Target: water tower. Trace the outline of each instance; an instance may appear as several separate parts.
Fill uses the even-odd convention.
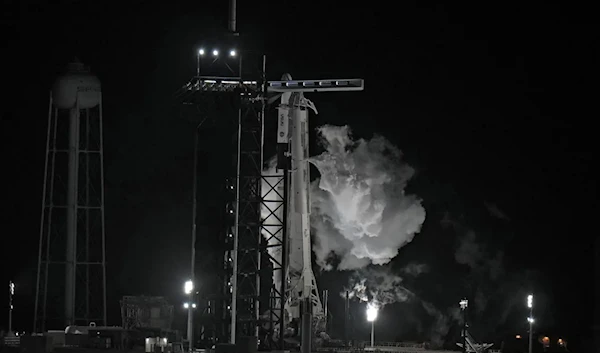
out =
[[[41,221],[34,321],[34,332],[41,332],[50,329],[63,329],[69,325],[88,325],[91,321],[99,325],[106,325],[106,285],[104,207],[102,114],[101,84],[99,80],[78,60],[68,65],[66,73],[57,79],[51,92],[49,106]]]

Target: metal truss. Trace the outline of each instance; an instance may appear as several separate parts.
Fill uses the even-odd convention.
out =
[[[100,326],[106,324],[106,279],[105,256],[104,199],[102,125],[102,105],[89,109],[79,109],[77,113],[77,127],[76,142],[72,142],[73,146],[69,146],[64,142],[70,128],[67,124],[70,111],[58,109],[53,105],[51,97],[48,124],[40,235],[33,332],[43,332],[49,329],[64,328],[67,322],[73,320],[70,324],[87,325],[93,322]],[[67,303],[64,290],[66,285],[65,270],[68,261],[64,253],[65,245],[69,238],[67,223],[68,219],[69,205],[65,196],[69,187],[75,190],[76,200],[72,211],[75,215],[75,251],[73,284],[75,292],[72,303]],[[75,159],[77,174],[76,180],[69,181],[67,175],[68,159],[71,152],[76,155]],[[72,305],[73,318],[70,320],[65,313],[65,307]]]
[[[271,349],[283,349],[283,335],[285,328],[284,306],[287,299],[287,246],[286,242],[287,188],[287,169],[274,175],[265,174],[264,152],[265,108],[268,93],[277,94],[290,92],[361,91],[364,87],[363,79],[268,81],[264,80],[264,65],[261,80],[246,80],[241,77],[196,76],[178,90],[175,98],[181,101],[183,105],[201,107],[211,106],[210,114],[219,115],[218,101],[234,93],[235,98],[231,103],[238,107],[237,126],[229,128],[234,137],[236,152],[235,170],[228,182],[229,200],[226,209],[226,230],[221,241],[223,245],[222,298],[208,310],[204,308],[204,316],[212,316],[215,323],[230,320],[229,327],[219,332],[228,331],[230,343],[235,343],[237,337],[250,336],[257,337]]]
[[[273,286],[273,274],[278,273],[279,278],[285,278],[285,260],[271,256],[276,253],[285,255],[285,221],[281,214],[285,206],[284,178],[280,176],[264,175],[264,162],[265,86],[256,81],[244,81],[238,78],[194,77],[177,92],[175,97],[184,105],[198,106],[199,110],[208,103],[211,108],[209,114],[220,115],[217,101],[231,103],[237,110],[237,120],[235,125],[228,127],[236,148],[234,170],[226,184],[227,191],[224,228],[219,246],[222,256],[221,285],[223,296],[208,298],[202,316],[203,333],[211,332],[216,341],[221,341],[225,333],[230,343],[235,343],[238,337],[255,337],[272,349],[283,344],[283,335],[275,334],[284,328],[283,308],[285,288]],[[277,200],[266,200],[274,191],[280,194]],[[233,93],[234,98],[226,101]]]
[[[279,81],[270,81],[266,82],[266,92],[271,93],[296,92],[322,92],[333,91],[337,92],[344,91],[360,91],[364,90],[364,79],[324,79],[322,80],[301,80]],[[242,92],[255,92],[261,89],[259,82],[255,81],[243,80],[238,77],[219,77],[213,76],[209,77],[199,76],[194,78],[182,87],[176,94],[179,96],[189,96],[199,91],[206,92],[232,92],[238,90]]]
[[[237,126],[238,106],[233,92],[225,91],[215,94],[200,90],[190,91],[178,96],[182,115],[196,126],[195,132],[194,155],[196,166],[210,166],[211,172],[203,174],[202,180],[195,179],[194,197],[199,200],[194,222],[198,225],[193,228],[196,234],[195,279],[199,284],[196,298],[197,310],[194,316],[194,337],[198,338],[201,347],[210,347],[215,344],[229,342],[231,317],[231,289],[233,236],[235,225],[235,159],[236,146],[231,141]],[[203,203],[202,200],[212,200]]]
[[[261,346],[273,349],[283,347],[283,331],[285,327],[284,313],[286,274],[286,226],[287,191],[285,173],[272,175],[266,173],[264,142],[266,103],[264,91],[268,83],[263,81],[266,85],[258,85],[263,91],[249,92],[241,87],[237,142],[236,215],[233,254],[232,303],[232,322],[235,326],[231,333],[231,342],[235,342],[236,337],[251,336],[258,337],[261,342]],[[272,280],[279,277],[279,282]]]
[[[271,175],[262,174],[262,214],[261,232],[263,236],[266,252],[269,257],[268,265],[270,265],[273,280],[270,295],[269,305],[270,311],[263,318],[268,320],[267,324],[269,337],[264,337],[271,344],[271,348],[278,348],[283,349],[286,318],[285,313],[285,306],[287,295],[286,287],[287,283],[287,226],[287,196],[288,188],[287,167],[284,172]]]
[[[235,215],[234,244],[232,255],[233,261],[232,294],[232,317],[231,340],[233,344],[238,336],[253,336],[258,337],[260,323],[261,261],[261,236],[261,178],[263,166],[263,135],[262,102],[251,97],[240,97],[243,101],[239,113],[237,143],[237,165]]]

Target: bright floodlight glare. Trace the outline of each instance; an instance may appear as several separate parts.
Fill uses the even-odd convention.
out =
[[[196,304],[194,302],[192,305],[192,308],[196,308]]]
[[[371,322],[375,321],[378,315],[378,309],[376,306],[372,304],[368,304],[366,309],[367,321]]]
[[[203,49],[199,49],[199,55],[204,55],[205,54],[205,50]]]
[[[459,303],[460,306],[463,310],[467,308],[468,306],[468,300],[466,299],[462,299]]]
[[[218,56],[219,55],[219,51],[215,49],[214,51],[213,49],[213,56]]]
[[[527,300],[527,304],[528,308],[532,308],[533,304],[533,295],[528,295]]]
[[[183,307],[186,309],[190,308],[189,307],[189,302],[188,304],[187,302],[183,304]]]
[[[235,57],[237,54],[235,50],[231,50],[230,52],[230,56],[232,57]]]
[[[530,317],[527,318],[527,319],[529,323],[534,323],[534,318]]]
[[[194,289],[193,282],[190,280],[189,280],[185,282],[184,289],[185,294],[190,294],[193,290]]]

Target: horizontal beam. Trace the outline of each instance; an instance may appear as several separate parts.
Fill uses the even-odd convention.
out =
[[[257,81],[242,80],[238,77],[227,77],[205,76],[196,76],[176,93],[176,95],[180,95],[187,91],[216,92],[232,92],[237,89],[241,89],[247,92],[258,92],[260,88]]]
[[[325,92],[329,91],[333,92],[338,91],[360,91],[364,90],[364,79],[324,79],[322,80],[301,80],[279,81],[268,81],[267,86],[267,91],[270,92],[282,93],[289,92]]]
[[[280,81],[267,81],[267,92],[272,93],[299,92],[313,92],[360,91],[364,90],[364,79],[324,79],[322,80],[302,80]],[[258,91],[260,87],[258,81],[246,81],[242,80],[238,77],[222,77],[200,76],[195,82],[191,82],[182,88],[187,91],[231,91],[237,88],[243,88],[252,91]]]

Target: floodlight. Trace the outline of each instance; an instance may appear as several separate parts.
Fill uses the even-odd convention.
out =
[[[366,309],[367,321],[371,322],[375,321],[378,315],[378,307],[372,304],[368,304]]]
[[[190,280],[189,280],[185,282],[184,286],[184,290],[185,294],[191,294],[194,288],[193,282]]]

